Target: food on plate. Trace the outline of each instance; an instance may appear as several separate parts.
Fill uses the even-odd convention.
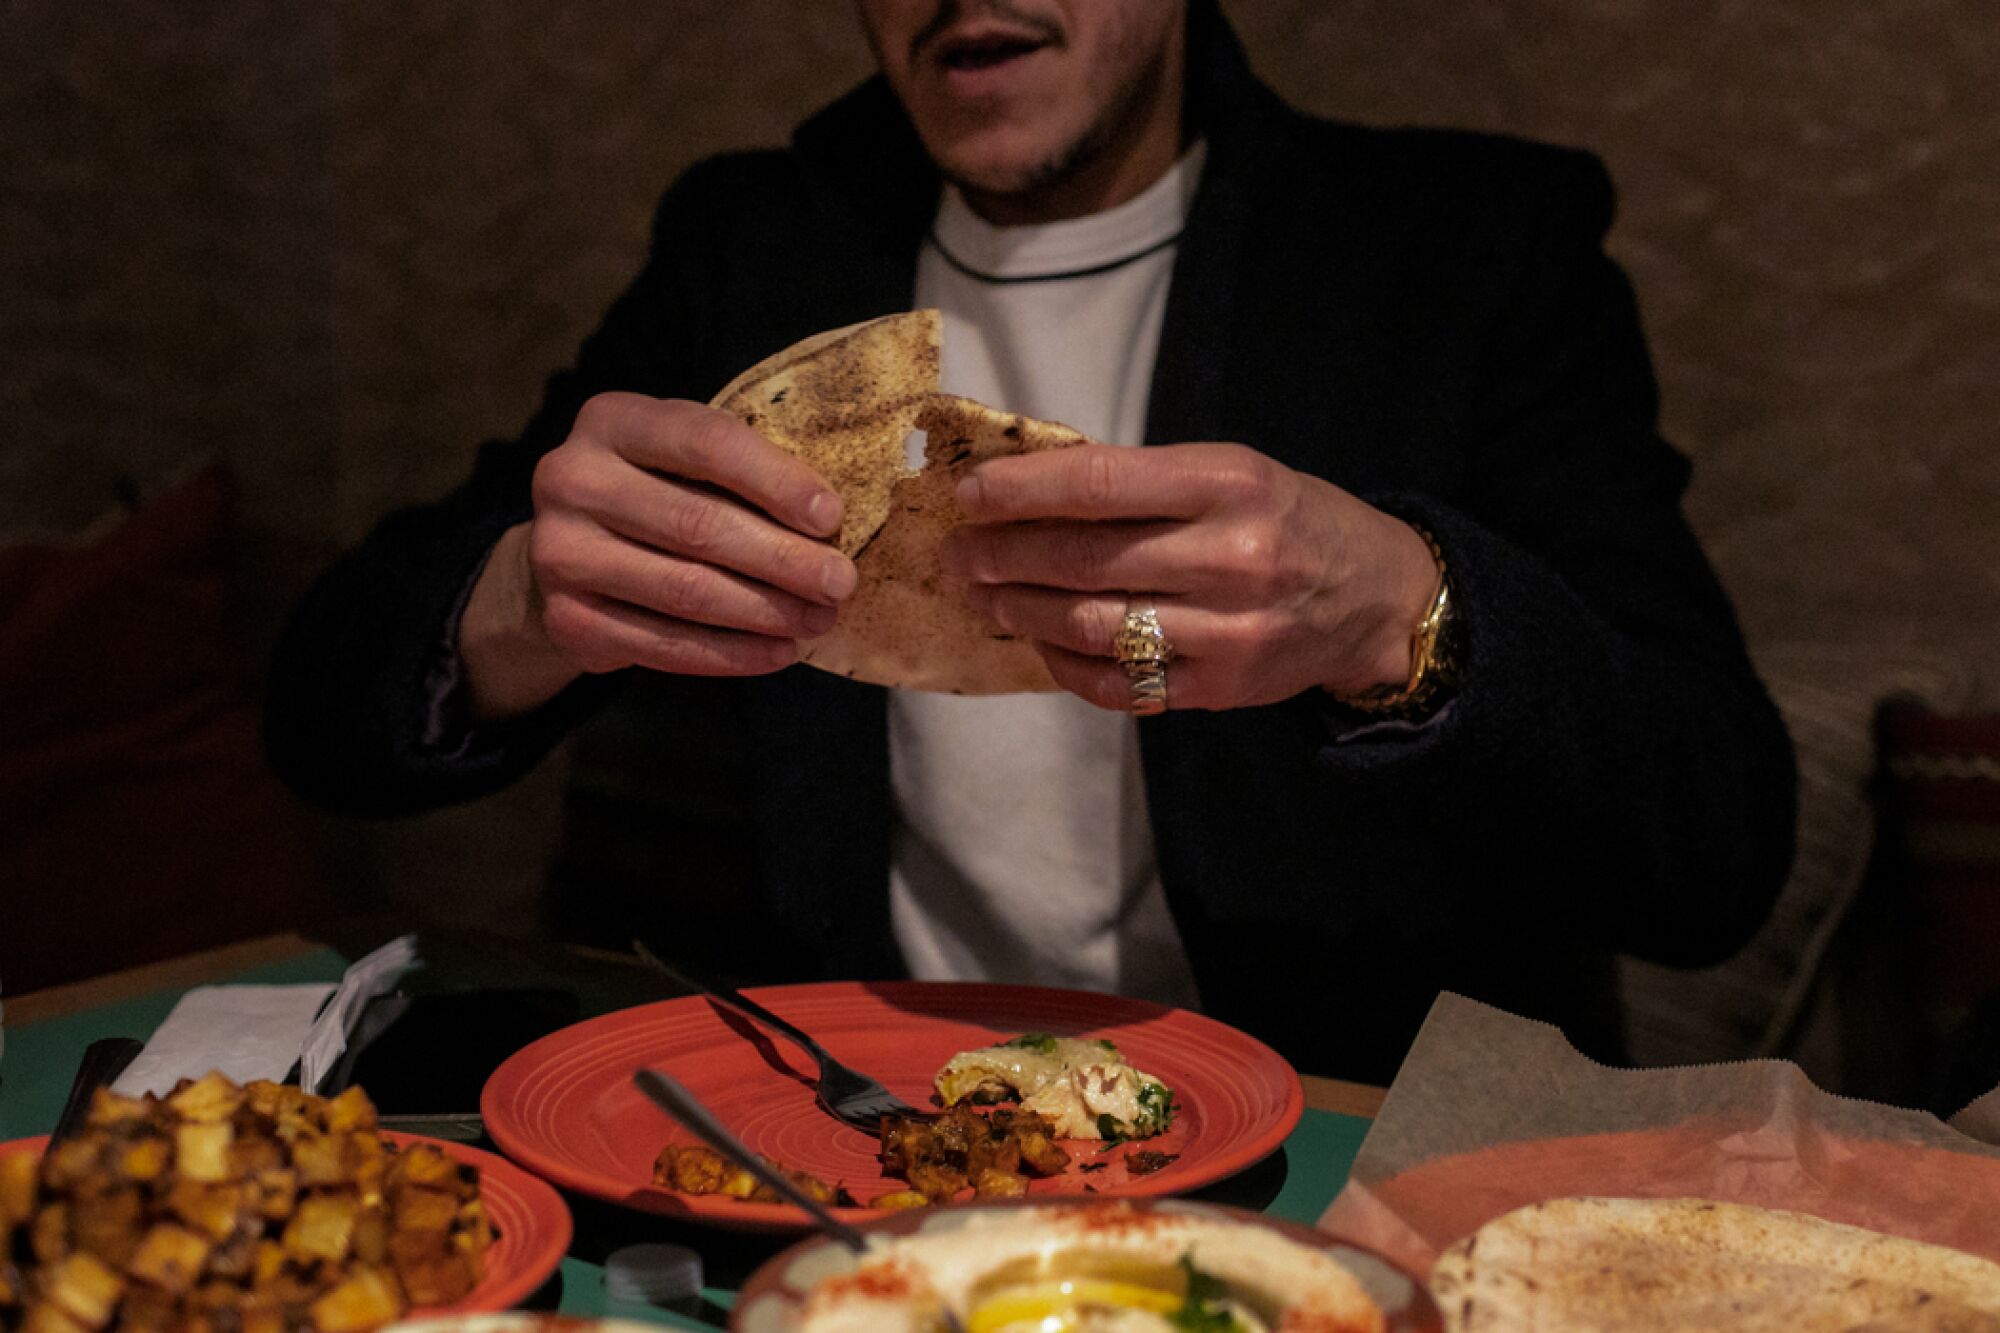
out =
[[[967,1213],[955,1227],[926,1227],[911,1234],[874,1237],[858,1268],[820,1281],[806,1296],[796,1327],[802,1333],[930,1333],[942,1307],[951,1310],[969,1333],[1174,1333],[1374,1333],[1384,1328],[1384,1316],[1352,1274],[1330,1257],[1266,1227],[1201,1208],[1137,1208],[1119,1201],[1077,1205],[1003,1208]]]
[[[905,1179],[913,1188],[872,1200],[871,1206],[897,1208],[946,1201],[969,1186],[979,1198],[1014,1197],[1026,1193],[1028,1176],[1047,1177],[1061,1174],[1071,1162],[1068,1152],[1054,1142],[1052,1122],[1036,1112],[1001,1108],[985,1116],[962,1104],[935,1118],[883,1117],[879,1155],[887,1174]]]
[[[815,468],[843,498],[843,520],[834,544],[856,559],[859,581],[832,631],[803,645],[802,659],[820,669],[868,682],[928,691],[976,694],[1055,690],[1055,683],[1030,645],[982,619],[941,575],[936,556],[938,540],[962,519],[954,489],[967,470],[982,459],[1086,443],[1078,432],[939,393],[939,313],[927,309],[892,315],[813,336],[751,367],[711,401]],[[914,429],[927,434],[924,466],[913,470],[906,459],[906,440]]]
[[[1816,1330],[1889,1329],[2000,1333],[2000,1265],[1963,1252],[1796,1213],[1695,1198],[1657,1199],[1580,1197],[1536,1203],[1496,1218],[1448,1249],[1433,1267],[1429,1285],[1451,1333],[1619,1329],[1630,1333],[1713,1328],[1811,1333]]]
[[[668,1144],[661,1150],[653,1167],[653,1184],[691,1194],[723,1195],[756,1202],[783,1202],[781,1195],[751,1173],[704,1145]],[[825,1205],[852,1206],[854,1199],[841,1184],[832,1185],[806,1172],[766,1159],[766,1163],[817,1202]]]
[[[935,1087],[946,1107],[966,1102],[985,1104],[1018,1097],[1022,1108],[1046,1116],[1060,1138],[1119,1141],[1150,1138],[1170,1127],[1175,1111],[1171,1090],[1158,1079],[1130,1067],[1113,1042],[1028,1033],[998,1044],[954,1055],[936,1074]]]
[[[157,1097],[129,1098],[98,1090],[81,1131],[44,1153],[0,1156],[0,1323],[39,1333],[75,1333],[79,1330],[214,1330],[218,1333],[354,1332],[382,1325],[412,1307],[455,1303],[478,1285],[495,1232],[480,1196],[477,1171],[430,1144],[392,1145],[379,1134],[375,1109],[358,1087],[328,1099],[262,1080],[239,1087],[216,1072]]]

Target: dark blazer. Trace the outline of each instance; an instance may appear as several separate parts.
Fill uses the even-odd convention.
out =
[[[1629,286],[1600,248],[1613,205],[1603,168],[1585,154],[1468,133],[1368,129],[1304,118],[1259,86],[1213,6],[1196,2],[1191,16],[1188,119],[1209,142],[1208,162],[1175,265],[1150,406],[1149,441],[1239,440],[1428,527],[1446,555],[1463,621],[1464,687],[1432,726],[1357,728],[1316,696],[1227,713],[1173,712],[1138,724],[1160,871],[1209,1012],[1264,1037],[1311,1071],[1386,1080],[1441,986],[1561,1022],[1586,1018],[1585,958],[1619,947],[1668,961],[1713,961],[1736,947],[1763,916],[1789,862],[1795,784],[1789,742],[1748,661],[1730,609],[1678,508],[1689,468],[1657,435],[1655,387]],[[350,811],[411,812],[491,791],[525,772],[615,681],[590,678],[534,717],[461,735],[427,737],[424,722],[463,594],[499,533],[529,516],[528,482],[535,459],[564,438],[585,398],[610,388],[705,400],[741,368],[807,334],[910,306],[917,249],[936,204],[937,180],[899,107],[876,79],[803,125],[789,150],[727,155],[692,168],[662,200],[649,260],[518,439],[486,446],[470,481],[442,502],[397,514],[325,575],[300,605],[274,661],[267,735],[276,768],[309,797]],[[801,667],[751,681],[678,680],[690,708],[725,711],[755,763],[761,926],[806,945],[828,975],[895,976],[886,894],[890,810],[884,692]]]

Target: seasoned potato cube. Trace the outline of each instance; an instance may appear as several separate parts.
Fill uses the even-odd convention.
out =
[[[326,1110],[328,1131],[337,1133],[360,1129],[374,1129],[378,1126],[376,1109],[360,1086],[351,1086],[328,1102]]]
[[[485,1207],[483,1200],[475,1198],[460,1204],[455,1239],[473,1247],[475,1252],[482,1251],[493,1243],[496,1234],[490,1216]]]
[[[79,1322],[92,1329],[100,1329],[109,1323],[125,1284],[121,1276],[94,1255],[77,1251],[46,1273],[44,1287],[47,1298]]]
[[[228,1120],[245,1101],[245,1093],[219,1072],[211,1071],[191,1083],[185,1081],[165,1099],[165,1105],[175,1117],[185,1122],[210,1123]]]
[[[94,1089],[85,1116],[85,1125],[90,1128],[106,1128],[123,1122],[144,1121],[147,1111],[145,1101],[113,1093],[108,1087],[100,1086]]]
[[[435,1146],[419,1142],[400,1151],[390,1169],[388,1184],[392,1191],[404,1184],[459,1190],[462,1184],[460,1165]]]
[[[115,1152],[113,1171],[122,1179],[137,1183],[151,1182],[159,1179],[166,1171],[171,1159],[171,1142],[160,1134],[148,1133],[120,1145]]]
[[[291,1144],[291,1159],[301,1184],[307,1186],[341,1185],[352,1182],[346,1152],[349,1139],[347,1135],[327,1135],[316,1132],[301,1133]]]
[[[176,1181],[164,1200],[167,1210],[192,1229],[203,1233],[216,1242],[224,1241],[238,1229],[239,1219],[245,1210],[245,1191],[243,1186],[233,1183],[204,1183],[184,1177]]]
[[[175,1295],[142,1283],[129,1284],[119,1309],[117,1328],[118,1333],[177,1333],[176,1327],[178,1299]]]
[[[362,1267],[310,1305],[312,1324],[321,1333],[359,1333],[395,1318],[405,1308],[402,1294],[393,1275],[379,1268]]]
[[[234,1136],[234,1128],[227,1120],[180,1124],[175,1131],[175,1168],[182,1178],[202,1182],[220,1182],[230,1179],[230,1149]]]
[[[410,1187],[402,1190],[393,1196],[392,1206],[395,1229],[399,1231],[432,1231],[443,1232],[449,1230],[458,1213],[459,1203],[454,1195],[439,1190]]]
[[[397,1265],[396,1271],[410,1304],[420,1306],[437,1306],[451,1304],[463,1298],[477,1285],[477,1278],[461,1256],[448,1253],[438,1257]]]
[[[346,1258],[351,1247],[357,1214],[360,1209],[359,1201],[351,1193],[309,1195],[301,1201],[283,1235],[283,1243],[287,1253],[295,1257],[338,1263]]]
[[[254,1121],[247,1129],[240,1119],[238,1123],[239,1132],[229,1150],[230,1178],[239,1180],[254,1177],[265,1171],[283,1168],[289,1164],[284,1146],[274,1139],[258,1134]]]
[[[41,1264],[52,1264],[67,1256],[70,1251],[69,1204],[59,1200],[45,1205],[36,1214],[29,1228],[30,1249],[35,1259]]]
[[[78,1321],[66,1311],[51,1301],[43,1300],[29,1307],[20,1326],[20,1333],[88,1333],[88,1326]]]
[[[70,1200],[71,1240],[77,1249],[88,1252],[114,1268],[122,1268],[136,1248],[145,1229],[144,1199],[139,1190],[130,1186],[82,1190]]]
[[[669,1143],[661,1150],[654,1165],[653,1183],[672,1189],[699,1194],[719,1192],[724,1178],[732,1168],[718,1153],[705,1147]]]
[[[928,1196],[917,1190],[900,1190],[886,1193],[869,1200],[868,1207],[891,1211],[898,1211],[929,1206],[931,1201]]]
[[[252,1289],[264,1288],[273,1284],[285,1270],[288,1258],[282,1244],[276,1240],[264,1239],[256,1243],[250,1271]]]
[[[387,1213],[381,1205],[364,1204],[356,1216],[351,1252],[359,1262],[377,1265],[385,1263],[388,1258],[388,1244],[391,1230]]]
[[[199,1275],[212,1247],[206,1238],[173,1223],[162,1222],[156,1224],[148,1231],[127,1265],[127,1274],[171,1292],[181,1293],[190,1289]]]
[[[23,1225],[33,1216],[37,1195],[37,1174],[39,1159],[36,1154],[22,1152],[0,1156],[0,1232],[10,1225]]]
[[[42,1160],[42,1181],[45,1188],[56,1191],[66,1191],[91,1178],[97,1171],[104,1141],[96,1135],[81,1135],[66,1140],[44,1153]]]
[[[297,1171],[287,1168],[277,1168],[259,1172],[254,1180],[258,1198],[258,1210],[265,1218],[276,1221],[289,1217],[294,1209],[299,1190]]]

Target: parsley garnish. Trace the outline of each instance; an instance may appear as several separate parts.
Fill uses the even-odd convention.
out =
[[[1056,1048],[1056,1038],[1046,1033],[1025,1033],[999,1044],[1004,1047],[1031,1050],[1044,1054],[1053,1054]]]
[[[1186,1276],[1187,1293],[1182,1307],[1168,1316],[1170,1327],[1190,1333],[1238,1333],[1240,1326],[1234,1315],[1223,1306],[1228,1289],[1221,1280],[1196,1268],[1188,1255],[1183,1254],[1179,1263]]]

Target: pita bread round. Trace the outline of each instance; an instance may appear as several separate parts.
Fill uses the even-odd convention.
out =
[[[1699,1199],[1585,1198],[1547,1200],[1498,1217],[1445,1251],[1433,1268],[1429,1285],[1450,1333],[1606,1331],[1660,1333],[1722,1328],[1780,1333],[1830,1333],[1834,1330],[1922,1330],[1938,1333],[2000,1333],[2000,1265],[1963,1252],[1791,1212]]]
[[[832,631],[803,645],[802,659],[815,667],[863,681],[906,689],[972,695],[1054,691],[1058,688],[1029,642],[1002,631],[967,605],[960,585],[944,577],[937,560],[938,542],[964,518],[955,496],[956,485],[975,464],[989,458],[1068,447],[1089,442],[1082,434],[1063,426],[995,410],[962,398],[936,393],[925,403],[916,423],[927,435],[925,467],[895,483],[886,522],[857,559],[859,583]]]
[[[842,524],[834,544],[851,558],[876,534],[890,511],[890,491],[908,471],[904,446],[922,407],[938,387],[941,338],[938,311],[927,309],[892,315],[815,335],[782,351],[743,372],[711,400],[711,406],[733,413],[768,439],[813,466],[841,496],[844,504]]]

